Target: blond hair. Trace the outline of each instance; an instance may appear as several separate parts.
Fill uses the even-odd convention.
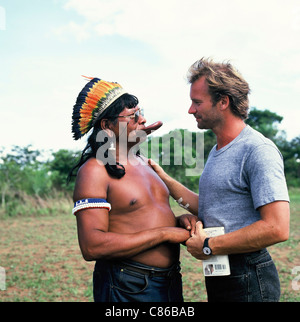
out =
[[[202,58],[195,62],[189,69],[187,76],[189,83],[193,83],[204,75],[208,86],[210,95],[211,95],[213,104],[215,104],[224,96],[228,96],[230,101],[230,108],[233,114],[244,120],[248,118],[249,102],[248,95],[250,92],[249,86],[240,73],[228,62],[220,63],[216,63],[209,59]]]

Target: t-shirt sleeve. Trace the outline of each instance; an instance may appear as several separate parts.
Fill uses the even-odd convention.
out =
[[[246,171],[250,186],[251,193],[255,209],[275,201],[289,201],[288,191],[285,178],[283,160],[280,152],[275,145],[268,144],[264,144],[255,148],[249,156],[246,163]]]

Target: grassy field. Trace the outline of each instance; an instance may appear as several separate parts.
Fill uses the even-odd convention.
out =
[[[93,263],[84,261],[80,253],[77,240],[76,223],[74,216],[70,215],[71,209],[71,204],[70,211],[52,216],[24,217],[9,218],[0,220],[0,266],[5,268],[6,274],[6,290],[0,290],[0,302],[86,302],[93,301],[92,294],[92,281]],[[290,191],[291,203],[291,231],[290,238],[287,242],[269,247],[270,252],[274,259],[279,272],[282,288],[281,301],[286,302],[300,301],[300,290],[293,290],[292,284],[293,280],[300,287],[299,277],[300,273],[300,234],[299,230],[300,218],[300,189]],[[206,302],[206,295],[201,262],[190,256],[182,245],[181,257],[184,292],[185,302]],[[299,266],[297,275],[292,274],[292,269]],[[181,209],[174,206],[175,213],[181,213]]]

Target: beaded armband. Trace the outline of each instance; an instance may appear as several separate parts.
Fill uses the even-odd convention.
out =
[[[75,215],[77,211],[84,209],[93,208],[103,208],[108,209],[109,212],[111,209],[111,204],[109,203],[104,199],[93,198],[89,198],[87,199],[83,199],[76,202],[75,201],[74,207],[72,211],[72,214]]]

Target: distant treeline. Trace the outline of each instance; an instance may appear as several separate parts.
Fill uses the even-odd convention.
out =
[[[0,183],[1,195],[0,216],[11,216],[27,214],[46,214],[60,211],[60,207],[66,207],[67,203],[71,202],[72,192],[74,188],[74,179],[67,185],[67,178],[72,168],[78,161],[81,155],[81,151],[74,151],[62,149],[49,155],[49,151],[38,151],[29,146],[24,147],[13,146],[8,153],[0,150]],[[186,169],[194,167],[187,160],[184,151],[184,140],[180,141],[181,147],[178,147],[178,137],[183,138],[187,133],[192,140],[188,155],[194,160],[197,156],[196,150],[198,133],[180,129],[171,132],[161,137],[149,137],[147,143],[142,145],[141,152],[147,157],[151,157],[160,163],[167,172],[192,190],[197,191],[200,174],[192,176],[186,176]],[[300,187],[300,135],[288,142],[284,132],[278,130],[277,126],[282,122],[282,117],[268,110],[262,111],[252,107],[247,123],[273,141],[279,148],[283,156],[288,187]],[[204,136],[204,159],[206,160],[210,150],[216,143],[215,136],[212,131],[205,131]],[[169,140],[168,163],[164,154],[163,142]],[[156,151],[156,156],[151,155],[151,151]],[[183,159],[178,161],[178,156]],[[67,201],[62,204],[61,200]]]

